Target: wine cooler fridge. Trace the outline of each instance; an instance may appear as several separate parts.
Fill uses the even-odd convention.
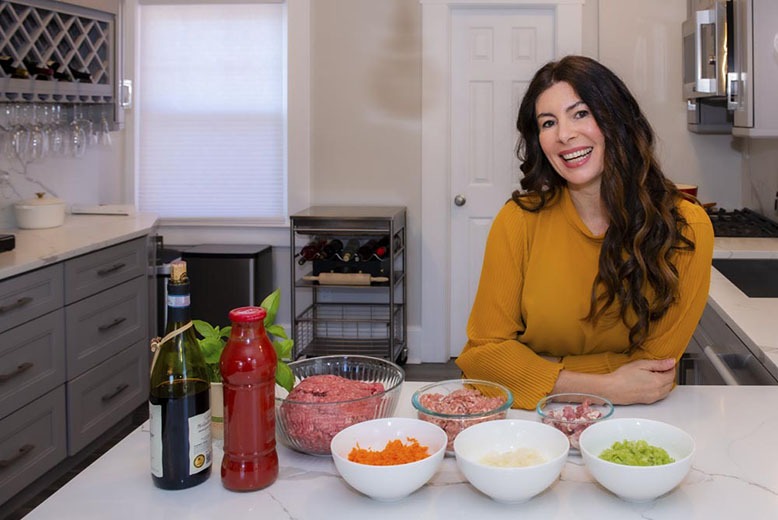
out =
[[[357,206],[314,206],[290,216],[291,306],[293,324],[294,358],[341,354],[357,354],[381,357],[403,364],[407,361],[406,251],[406,211],[405,207]]]

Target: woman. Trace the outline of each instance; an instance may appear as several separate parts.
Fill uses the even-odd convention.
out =
[[[686,199],[663,174],[654,155],[654,137],[650,125],[624,83],[606,67],[587,57],[569,56],[541,67],[531,82],[519,109],[517,127],[521,135],[518,153],[523,173],[522,188],[496,215],[487,241],[480,283],[467,327],[468,341],[456,362],[466,377],[498,381],[513,390],[516,407],[533,409],[539,399],[550,393],[581,392],[602,395],[616,404],[651,403],[665,398],[674,386],[676,363],[685,350],[705,306],[709,286],[713,241],[712,225],[703,208]]]

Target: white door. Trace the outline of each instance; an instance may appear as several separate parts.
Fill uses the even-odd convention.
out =
[[[451,119],[450,123],[451,211],[450,257],[451,261],[451,319],[450,323],[451,355],[459,354],[466,341],[466,324],[478,284],[486,238],[493,218],[519,184],[521,174],[515,153],[518,137],[515,125],[519,103],[528,83],[537,69],[554,57],[554,12],[548,9],[507,8],[452,9],[451,52]]]

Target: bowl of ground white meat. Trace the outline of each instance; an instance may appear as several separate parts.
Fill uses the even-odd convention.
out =
[[[402,384],[405,378],[403,369],[390,361],[369,356],[351,355],[335,355],[303,359],[288,364],[295,377],[295,384],[290,393],[277,386],[275,402],[277,436],[280,442],[294,450],[313,455],[331,455],[330,444],[333,437],[348,426],[364,421],[392,416],[397,406]]]
[[[508,409],[513,405],[513,395],[507,387],[490,381],[471,379],[454,379],[437,382],[423,387],[416,391],[412,397],[412,403],[417,412],[418,418],[438,425],[445,431],[448,437],[447,455],[454,456],[454,440],[461,431],[476,424],[506,418]]]

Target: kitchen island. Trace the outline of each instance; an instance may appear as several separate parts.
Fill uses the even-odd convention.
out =
[[[755,387],[684,386],[676,388],[664,401],[648,406],[617,406],[614,417],[641,417],[665,421],[685,429],[694,437],[697,449],[692,470],[678,488],[652,502],[639,504],[622,501],[593,481],[578,455],[570,455],[559,480],[543,493],[522,504],[507,505],[495,502],[473,488],[459,471],[454,458],[446,458],[438,472],[427,485],[403,500],[387,503],[375,501],[356,492],[340,478],[330,457],[312,457],[278,446],[280,470],[277,482],[262,491],[246,493],[229,492],[222,487],[218,471],[222,453],[217,444],[214,450],[214,470],[208,482],[183,491],[163,491],[153,486],[149,472],[149,436],[147,424],[140,427],[25,517],[30,520],[57,519],[205,519],[209,518],[248,519],[342,520],[423,519],[571,519],[575,518],[618,519],[774,519],[778,514],[778,447],[774,441],[778,422],[778,387]],[[405,382],[396,415],[413,417],[411,394],[424,383]],[[534,412],[511,410],[508,418],[538,420]]]

